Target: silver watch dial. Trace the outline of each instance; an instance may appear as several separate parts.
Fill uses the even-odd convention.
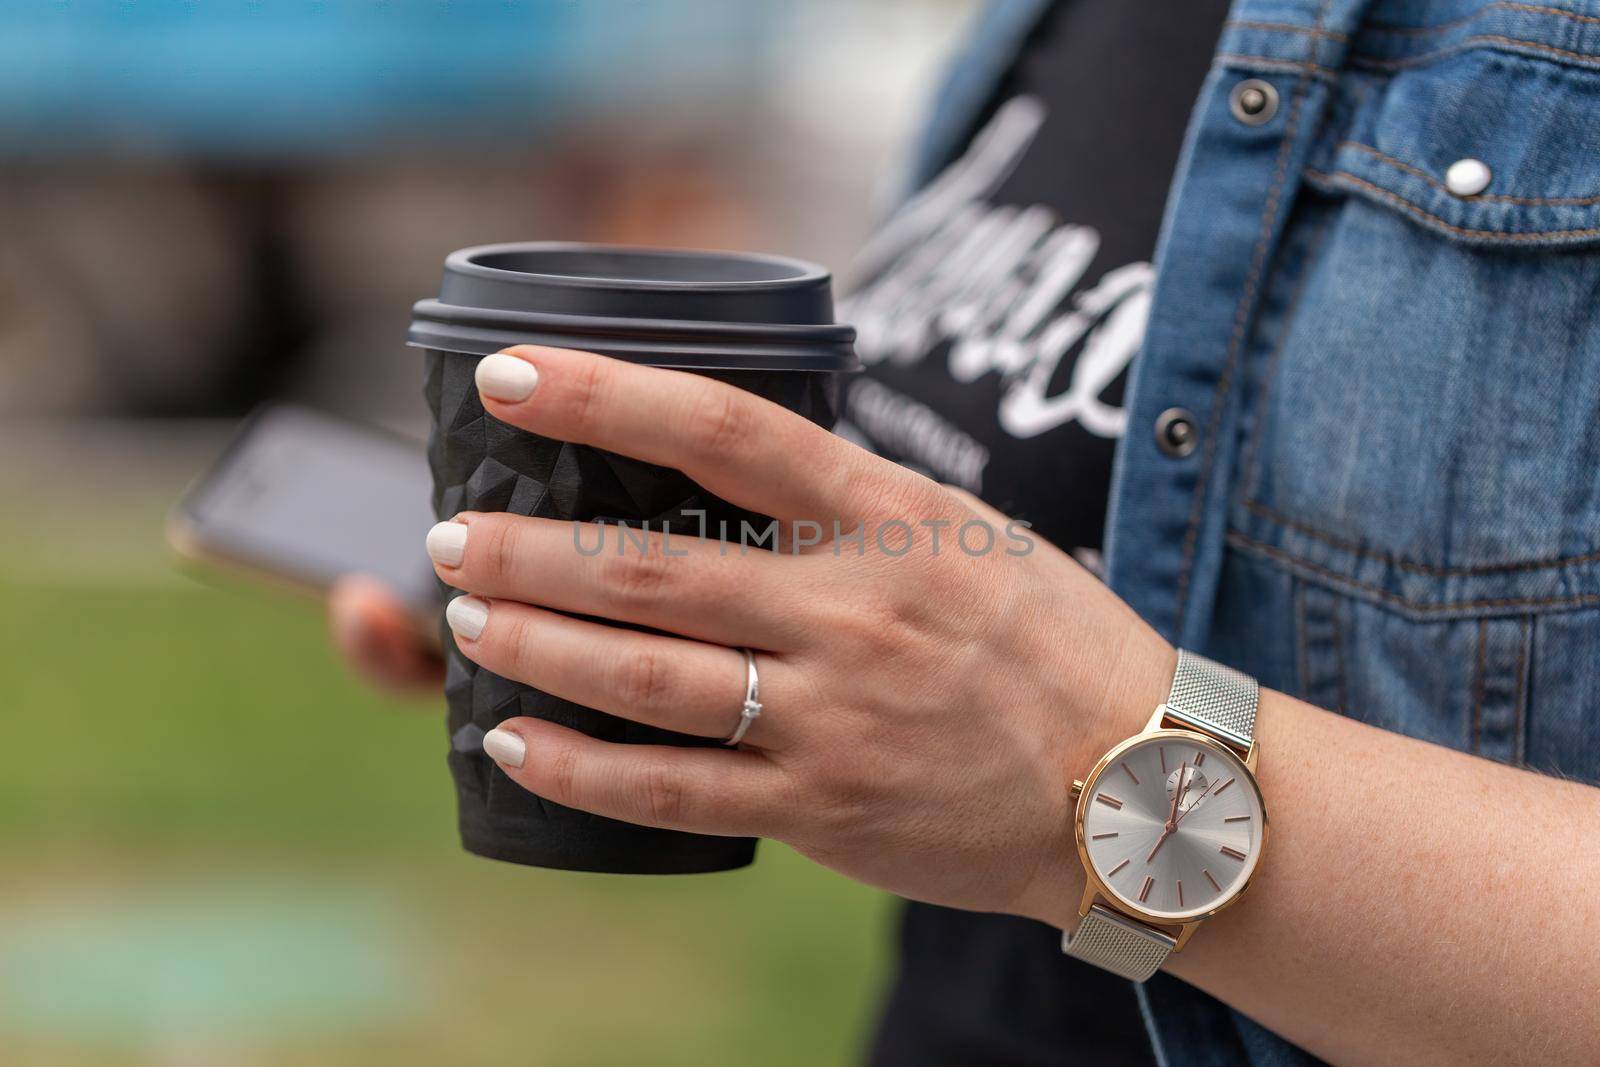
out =
[[[1258,861],[1265,815],[1253,775],[1232,751],[1181,736],[1157,735],[1137,741],[1116,755],[1087,786],[1084,799],[1083,840],[1092,867],[1114,896],[1128,907],[1174,921],[1198,917],[1226,903],[1241,890]]]

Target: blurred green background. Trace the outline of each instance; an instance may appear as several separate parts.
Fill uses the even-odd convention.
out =
[[[976,0],[461,0],[451,3],[151,3],[0,4],[0,585],[0,1067],[508,1064],[831,1064],[857,1061],[888,974],[894,903],[767,844],[748,871],[677,879],[590,876],[516,868],[466,856],[456,842],[441,701],[398,704],[350,679],[329,653],[319,607],[239,584],[214,586],[179,575],[161,538],[165,512],[256,404],[286,400],[419,436],[425,428],[418,359],[402,342],[411,302],[435,291],[446,252],[491,241],[558,239],[761,250],[806,257],[841,272],[885,205],[933,80]]]
[[[162,512],[227,431],[227,424],[11,425],[0,432],[0,489],[11,502],[0,523],[0,1006],[0,1061],[7,1067],[232,1064],[820,1064],[852,1061],[868,1030],[886,968],[892,903],[767,842],[752,869],[705,877],[631,878],[530,870],[467,856],[457,848],[440,702],[402,703],[378,696],[346,675],[330,654],[317,606],[240,586],[209,587],[176,574],[161,539]],[[80,472],[65,485],[45,470]]]

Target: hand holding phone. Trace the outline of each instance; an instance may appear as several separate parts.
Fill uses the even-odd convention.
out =
[[[442,593],[422,546],[433,520],[429,497],[431,479],[420,442],[303,408],[273,405],[256,412],[209,470],[192,485],[174,510],[168,524],[169,541],[184,558],[322,597],[339,594],[332,606],[336,643],[359,664],[373,664],[374,649],[393,643],[395,624],[409,626],[414,640],[436,641],[436,619]]]
[[[443,682],[444,664],[439,652],[436,628],[418,629],[415,619],[395,593],[381,580],[366,574],[351,574],[337,580],[328,596],[329,629],[333,644],[347,664],[365,680],[380,689],[406,696],[437,695]]]

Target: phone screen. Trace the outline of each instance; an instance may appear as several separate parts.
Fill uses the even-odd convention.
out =
[[[421,442],[306,409],[277,405],[258,412],[214,466],[181,503],[175,516],[183,550],[280,577],[299,585],[325,590],[338,576],[356,571],[380,577],[421,614],[439,600],[438,583],[424,551],[424,539],[434,520],[430,501],[431,479]]]

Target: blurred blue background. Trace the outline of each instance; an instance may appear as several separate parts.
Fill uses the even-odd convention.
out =
[[[632,879],[529,870],[466,857],[456,845],[440,700],[401,701],[363,688],[332,658],[317,605],[282,599],[245,583],[203,584],[177,571],[161,537],[164,513],[255,404],[286,399],[419,435],[425,425],[418,358],[401,343],[410,303],[434,289],[447,251],[489,241],[556,238],[776,251],[841,267],[869,228],[941,59],[971,13],[971,0],[545,0],[541,2],[184,2],[11,0],[0,5],[0,604],[0,1064],[12,1065],[811,1064],[851,1061],[865,1036],[888,961],[893,903],[768,844],[749,871],[682,879]]]
[[[0,24],[0,137],[8,152],[26,155],[181,153],[197,157],[272,160],[288,156],[351,155],[395,149],[447,150],[449,142],[525,137],[602,106],[621,106],[670,88],[677,97],[725,93],[755,80],[785,21],[775,0],[708,0],[677,4],[608,0],[513,3],[506,0],[318,2],[61,0],[53,3],[10,3]]]

